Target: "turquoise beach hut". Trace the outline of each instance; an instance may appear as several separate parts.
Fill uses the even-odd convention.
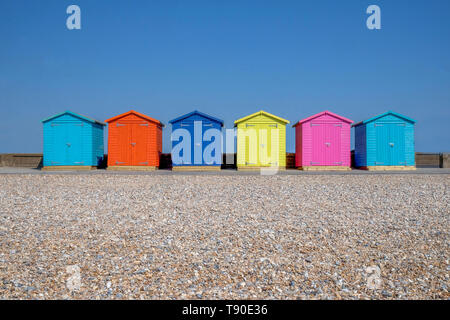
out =
[[[66,111],[43,120],[43,132],[44,144],[43,161],[44,169],[60,169],[70,167],[74,167],[77,169],[89,169],[98,166],[104,155],[104,140],[103,132],[105,123],[93,119],[70,111]]]
[[[415,170],[415,134],[414,130],[416,121],[410,118],[392,111],[389,111],[364,121],[354,124],[355,132],[355,166],[370,170],[396,170],[400,169]]]

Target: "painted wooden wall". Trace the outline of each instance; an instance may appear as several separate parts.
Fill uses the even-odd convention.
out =
[[[97,166],[102,159],[104,154],[103,135],[103,125],[93,122],[87,120],[70,113],[64,113],[43,123],[44,137],[44,155],[43,166]]]
[[[172,120],[170,122],[172,125],[172,132],[178,129],[184,129],[188,131],[190,135],[191,141],[190,140],[191,154],[190,161],[187,163],[173,163],[173,166],[221,166],[222,162],[222,139],[218,139],[218,160],[214,163],[207,163],[203,156],[205,150],[212,141],[204,141],[204,134],[209,129],[215,129],[222,133],[223,121],[214,117],[207,115],[196,110],[190,113]],[[202,122],[201,132],[195,133],[195,122]],[[179,141],[172,141],[172,149],[181,142]],[[195,135],[201,135],[197,137],[199,145],[195,145]],[[195,151],[197,151],[197,159],[195,159]]]
[[[277,117],[275,118],[269,114],[261,111],[260,113],[242,121],[237,120],[236,126],[237,128],[237,167],[268,167],[273,166],[282,167],[286,167],[286,124],[289,122]],[[273,141],[278,141],[278,157],[267,162],[265,154],[271,156],[272,140],[272,136],[273,132],[278,133],[276,138],[275,136]],[[250,162],[251,154],[255,154],[256,162]],[[267,151],[261,150],[262,145],[267,145]],[[274,132],[273,129],[279,129]],[[253,131],[250,129],[254,129],[254,134]]]
[[[108,166],[159,166],[159,161],[162,150],[162,126],[159,121],[153,119],[142,115],[134,111],[129,112],[107,120],[108,124]]]
[[[319,166],[341,166],[350,167],[351,163],[351,148],[350,144],[351,130],[351,125],[352,121],[329,112],[325,111],[304,120],[295,125],[296,131],[296,167]]]
[[[355,164],[358,167],[375,166],[415,166],[415,134],[414,130],[415,122],[398,114],[388,112],[378,117],[359,124],[355,128]]]

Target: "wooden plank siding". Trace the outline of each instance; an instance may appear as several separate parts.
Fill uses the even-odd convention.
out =
[[[127,166],[125,167],[142,166],[159,167],[160,163],[160,157],[162,149],[162,135],[161,131],[163,125],[159,121],[137,112],[131,109],[130,111],[107,120],[108,126],[108,166]]]
[[[417,167],[428,168],[437,168],[442,167],[441,164],[442,154],[434,153],[416,153],[415,156],[416,165]]]
[[[216,135],[218,134],[222,135],[223,120],[217,118],[196,110],[178,117],[169,121],[172,126],[172,133],[178,130],[187,131],[189,134],[190,159],[185,159],[179,163],[173,164],[173,168],[178,167],[187,167],[187,170],[193,170],[189,167],[199,166],[199,169],[209,170],[203,167],[215,166],[217,170],[221,168],[222,160],[222,139]],[[215,154],[214,152],[215,159],[211,163],[204,158],[206,151],[211,151],[214,146]],[[175,150],[186,152],[188,150],[179,149],[179,144],[186,141],[171,141],[172,151]],[[211,129],[213,130],[208,132],[218,139],[209,141],[204,140],[205,134]],[[182,153],[187,155],[188,153]]]
[[[387,112],[355,125],[355,166],[360,167],[387,166],[402,166],[411,167],[416,165],[415,156],[415,121],[407,117],[391,111]]]
[[[325,167],[351,167],[351,161],[350,147],[351,139],[351,124],[353,121],[328,111],[324,111],[300,121],[294,125],[296,132],[296,167],[303,167],[320,166]]]
[[[43,121],[44,139],[43,145],[44,149],[44,153],[43,166],[97,166],[101,160],[104,152],[103,139],[103,131],[104,125],[100,122],[78,115],[69,111],[50,118]]]
[[[275,163],[277,167],[286,167],[286,124],[290,122],[263,111],[260,111],[254,114],[235,121],[235,127],[237,127],[237,167],[262,167],[260,166],[269,167]],[[259,158],[261,145],[260,136],[263,131],[263,126],[270,126],[272,125],[276,125],[278,132],[278,155],[277,159],[270,159],[270,164],[264,164],[260,156]],[[256,150],[257,163],[246,163],[247,152],[251,154],[252,150]],[[270,139],[266,143],[271,148],[272,141],[270,135],[267,135],[266,139]],[[271,157],[270,153],[267,157]]]

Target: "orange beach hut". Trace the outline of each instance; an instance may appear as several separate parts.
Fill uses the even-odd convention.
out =
[[[159,161],[162,150],[162,128],[165,126],[159,121],[136,111],[132,110],[104,121],[108,124],[108,170],[152,170],[159,167]]]

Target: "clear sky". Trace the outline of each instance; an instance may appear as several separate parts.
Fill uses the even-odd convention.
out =
[[[324,110],[330,110],[357,122],[388,110],[399,112],[417,120],[416,135],[416,152],[450,152],[450,1],[446,0],[351,0],[263,1],[229,0],[225,1],[169,0],[154,1],[146,0],[121,1],[107,0],[0,0],[0,152],[42,152],[42,119],[65,110],[70,110],[102,120],[133,109],[165,122],[196,109],[225,120],[226,127],[231,128],[234,120],[262,109],[294,122]],[[366,26],[366,9],[372,3],[381,7],[382,30],[368,30]],[[68,30],[66,26],[66,9],[71,3],[81,7],[81,30]],[[294,129],[289,126],[287,130],[287,151],[294,151]],[[164,152],[170,152],[170,124],[164,130]]]

